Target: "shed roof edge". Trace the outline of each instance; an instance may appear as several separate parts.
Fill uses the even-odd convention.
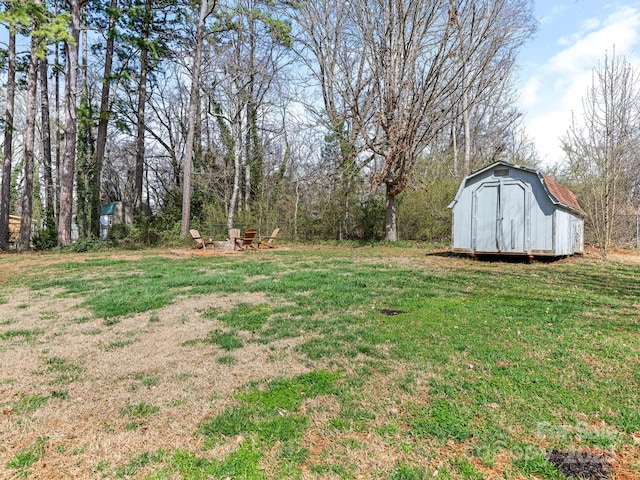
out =
[[[580,206],[575,195],[572,191],[555,181],[555,180],[539,170],[524,166],[511,163],[503,160],[500,160],[475,171],[464,177],[453,200],[447,208],[453,209],[457,202],[468,180],[499,165],[503,165],[507,167],[516,169],[534,174],[538,178],[551,202],[555,205],[563,208],[584,218],[585,213]],[[567,198],[563,201],[551,192],[556,186],[563,191],[568,192]],[[561,190],[558,190],[559,196],[562,197]],[[553,184],[550,188],[551,181]],[[572,202],[566,201],[571,199]],[[548,183],[546,179],[550,180]]]

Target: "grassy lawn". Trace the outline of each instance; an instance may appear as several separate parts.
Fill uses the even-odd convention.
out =
[[[588,452],[605,458],[611,465],[610,478],[640,479],[640,263],[637,256],[604,261],[590,257],[529,264],[469,260],[430,247],[405,246],[304,246],[238,255],[191,257],[162,251],[0,256],[0,476],[45,478],[236,479],[403,479],[568,478],[546,458],[551,450]]]

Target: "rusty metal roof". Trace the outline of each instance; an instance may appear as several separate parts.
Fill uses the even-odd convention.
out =
[[[549,192],[559,203],[576,210],[584,215],[584,212],[581,207],[576,196],[573,192],[550,177],[547,174],[539,172]]]

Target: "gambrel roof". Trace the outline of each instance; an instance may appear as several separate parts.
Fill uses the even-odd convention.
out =
[[[573,192],[550,177],[547,174],[537,171],[538,176],[542,178],[547,190],[552,197],[556,199],[557,203],[559,203],[583,214],[585,213],[582,209],[574,192]]]
[[[466,184],[468,180],[496,167],[497,165],[529,172],[535,174],[543,186],[546,193],[552,203],[569,210],[577,214],[582,217],[584,213],[574,192],[562,185],[552,178],[539,170],[519,165],[517,165],[504,161],[498,161],[468,175],[461,184],[457,193],[449,208],[453,208]]]

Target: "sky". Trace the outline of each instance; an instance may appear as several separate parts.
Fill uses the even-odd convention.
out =
[[[582,113],[582,100],[591,84],[593,68],[615,49],[616,55],[623,56],[633,65],[640,69],[640,0],[535,0],[534,14],[538,22],[538,29],[534,37],[522,49],[518,59],[519,95],[518,105],[524,116],[524,122],[527,136],[534,142],[542,161],[542,168],[562,164],[563,156],[560,140],[570,126],[572,110],[579,117]]]

